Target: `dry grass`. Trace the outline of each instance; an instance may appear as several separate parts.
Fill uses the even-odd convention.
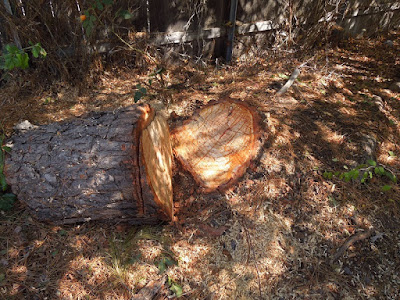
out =
[[[400,158],[400,95],[386,89],[400,64],[396,51],[400,48],[399,35],[392,35],[395,47],[386,49],[382,39],[349,41],[343,49],[317,51],[302,72],[299,79],[286,95],[278,98],[274,95],[277,86],[285,81],[279,74],[289,74],[299,62],[293,56],[269,58],[250,62],[239,62],[236,67],[195,69],[171,67],[166,75],[168,84],[184,83],[181,87],[167,90],[173,101],[165,111],[179,115],[170,121],[173,127],[204,103],[227,95],[256,105],[264,118],[263,127],[267,134],[262,154],[236,186],[222,193],[200,194],[191,177],[177,166],[174,178],[174,193],[179,224],[154,228],[92,223],[60,228],[38,223],[25,213],[20,203],[13,211],[1,214],[0,296],[7,299],[129,299],[152,280],[162,280],[158,264],[163,257],[176,261],[164,273],[183,288],[183,299],[398,299],[400,287],[398,271],[400,256],[399,186],[393,184],[389,192],[381,192],[381,186],[388,183],[387,179],[376,177],[367,184],[322,178],[323,170],[343,171],[345,165],[351,167],[366,161],[361,133],[376,137],[376,160],[399,176]],[[137,82],[146,78],[123,72],[118,77],[107,73],[96,88],[81,95],[73,89],[60,84],[49,90],[2,105],[2,124],[9,134],[13,125],[27,117],[33,123],[45,123],[69,118],[89,111],[132,104],[133,88]],[[347,237],[369,228],[376,230],[372,238],[353,243],[336,263],[330,260]],[[155,90],[144,101],[162,107]],[[165,282],[165,288],[158,295],[159,300],[172,294]],[[374,100],[375,95],[381,96],[382,105]],[[389,156],[391,150],[398,156]]]

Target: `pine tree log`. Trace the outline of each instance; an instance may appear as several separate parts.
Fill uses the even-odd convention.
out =
[[[219,101],[213,101],[198,111],[181,126],[174,129],[171,134],[174,146],[174,154],[183,167],[191,173],[195,180],[201,187],[203,192],[212,192],[216,190],[224,190],[236,182],[245,172],[251,161],[255,159],[261,147],[260,137],[261,133],[259,125],[260,117],[255,108],[250,106],[243,102],[227,98]]]
[[[11,138],[12,152],[6,158],[5,172],[8,183],[21,202],[24,203],[33,216],[39,220],[59,224],[65,224],[95,220],[123,221],[133,224],[153,224],[165,220],[171,220],[173,216],[172,181],[172,152],[168,126],[165,119],[148,106],[133,106],[113,111],[92,113],[86,116],[69,121],[40,126],[20,126],[20,130]]]

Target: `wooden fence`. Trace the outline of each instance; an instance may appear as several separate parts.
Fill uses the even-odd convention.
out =
[[[346,0],[206,0],[88,0],[1,0],[0,13],[0,44],[14,43],[19,47],[25,47],[32,43],[40,42],[53,59],[74,58],[74,63],[81,61],[94,52],[111,52],[119,46],[128,46],[146,50],[146,45],[153,45],[162,49],[175,48],[174,53],[193,55],[201,58],[226,56],[228,49],[232,48],[236,57],[247,51],[249,47],[267,47],[279,38],[283,42],[293,38],[300,29],[304,31],[318,23],[332,21],[340,22],[352,35],[362,32],[374,32],[387,29],[400,24],[400,5],[399,1]],[[229,39],[229,32],[235,33],[236,41],[242,41],[242,47],[234,47]],[[246,38],[250,36],[265,39],[262,43]]]

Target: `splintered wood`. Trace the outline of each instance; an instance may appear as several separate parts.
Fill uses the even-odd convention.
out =
[[[170,140],[169,128],[164,118],[157,115],[153,120],[141,133],[141,147],[140,152],[146,168],[146,172],[147,180],[142,180],[142,193],[144,189],[143,185],[149,182],[151,185],[151,189],[154,195],[154,199],[158,207],[171,219],[173,215],[173,203],[172,180],[172,150]]]
[[[210,192],[219,189],[223,189],[228,187],[243,175],[249,165],[251,160],[255,158],[260,147],[259,138],[260,131],[258,123],[260,119],[254,109],[242,102],[227,99],[222,101],[211,103],[197,112],[193,117],[188,120],[180,127],[174,130],[172,134],[174,146],[174,152],[178,160],[182,163],[183,167],[191,173],[198,184],[202,186],[205,192]]]

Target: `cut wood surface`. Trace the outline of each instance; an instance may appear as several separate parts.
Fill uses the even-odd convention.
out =
[[[252,159],[256,157],[260,146],[259,139],[260,133],[259,124],[259,117],[255,109],[242,102],[229,99],[210,103],[201,109],[181,126],[175,129],[172,134],[174,146],[174,153],[185,169],[189,171],[197,182],[202,186],[205,192],[209,192],[228,187],[244,174]]]
[[[124,221],[135,224],[156,223],[162,220],[171,220],[173,212],[172,185],[172,153],[168,126],[165,119],[156,113],[148,106],[133,106],[113,111],[93,113],[83,117],[69,121],[41,126],[20,126],[21,130],[11,138],[12,152],[6,159],[6,176],[9,184],[19,199],[37,219],[58,224],[72,223],[99,219],[103,220]]]

